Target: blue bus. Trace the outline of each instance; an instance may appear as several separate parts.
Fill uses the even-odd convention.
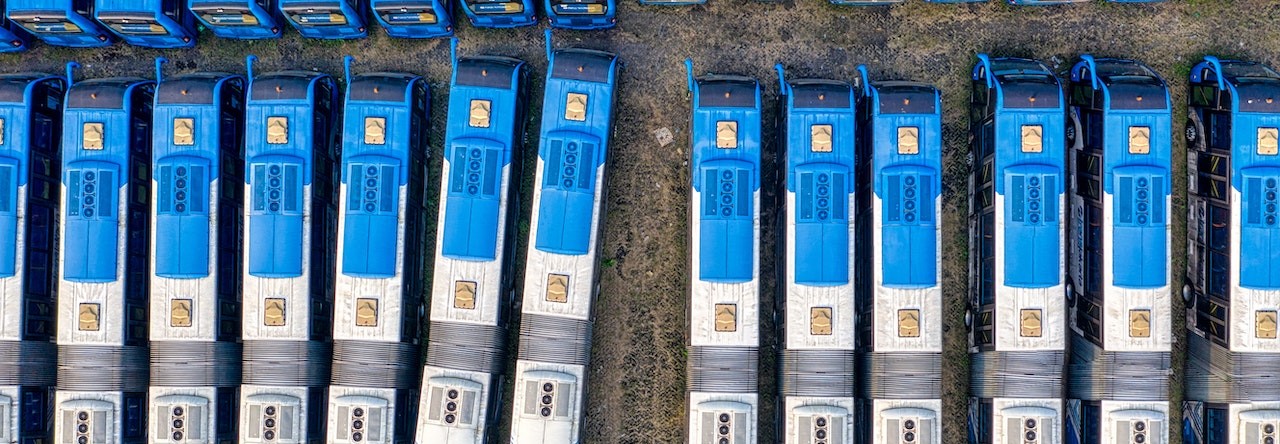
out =
[[[370,0],[370,6],[377,21],[389,36],[404,38],[426,38],[452,36],[453,32],[454,16],[454,2],[445,0]]]
[[[17,370],[0,378],[0,405],[6,406],[0,417],[7,426],[0,430],[0,440],[18,443],[51,442],[51,420],[56,372],[56,282],[55,262],[60,190],[62,111],[68,78],[51,75],[0,75],[0,290],[0,310],[8,314],[6,322],[0,324],[0,366]]]
[[[164,79],[161,58],[157,62],[150,184],[155,202],[150,209],[151,227],[150,303],[152,322],[150,326],[151,370],[149,397],[150,443],[220,442],[234,440],[237,430],[240,376],[240,291],[242,221],[243,163],[246,82],[244,76],[222,73],[194,73]]]
[[[688,436],[705,443],[716,442],[754,443],[759,441],[758,359],[760,306],[759,267],[762,141],[761,136],[761,96],[758,81],[745,76],[709,74],[695,78],[692,60],[684,61],[691,95],[691,211],[691,254],[690,333],[687,357],[688,384],[686,390]]]
[[[289,23],[305,37],[324,39],[350,39],[363,38],[367,36],[366,20],[370,10],[368,0],[277,0],[279,9]]]
[[[420,360],[420,330],[426,267],[425,235],[430,212],[426,205],[425,186],[429,156],[428,138],[430,97],[426,79],[416,75],[392,73],[351,74],[352,57],[343,59],[347,84],[342,126],[342,153],[339,192],[337,269],[334,304],[334,358],[329,397],[328,444],[387,444],[412,442],[417,419]]]
[[[786,444],[823,442],[840,444],[853,442],[856,401],[855,348],[855,226],[854,221],[857,118],[856,90],[847,82],[818,79],[787,80],[782,66],[777,64],[782,108],[778,155],[783,159],[785,192],[779,196],[782,222],[781,251],[778,294],[774,301],[786,318],[779,325],[779,423]]]
[[[17,52],[23,51],[27,48],[31,34],[14,21],[10,20],[6,14],[0,14],[0,53]],[[6,13],[4,6],[0,4],[0,13]],[[7,45],[3,44],[7,41]]]
[[[1067,163],[1070,169],[1068,235],[1068,285],[1066,292],[1070,325],[1066,420],[1066,438],[1069,443],[1113,443],[1130,437],[1156,443],[1169,443],[1169,383],[1163,376],[1170,371],[1173,317],[1170,291],[1171,161],[1171,109],[1167,85],[1154,71],[1137,61],[1083,56],[1070,71],[1068,122],[1065,134],[1068,148]]]
[[[861,131],[857,134],[856,219],[858,281],[854,297],[859,321],[856,336],[860,364],[857,435],[866,442],[923,443],[941,443],[941,390],[942,312],[940,227],[942,157],[940,92],[928,84],[906,81],[872,81],[866,66],[859,66],[861,89],[858,105]]]
[[[150,163],[154,81],[137,78],[108,78],[72,83],[66,95],[62,130],[61,212],[58,295],[58,371],[55,400],[54,435],[65,442],[147,443],[148,337]]]
[[[429,312],[430,323],[420,402],[416,443],[480,444],[495,441],[501,417],[508,314],[514,304],[513,273],[519,203],[521,158],[523,148],[526,70],[523,60],[497,56],[457,57],[456,38],[450,42],[453,67],[444,148],[436,248]]]
[[[1067,315],[1063,296],[1065,288],[1065,142],[1066,101],[1056,74],[1038,60],[979,55],[971,76],[970,123],[970,155],[973,160],[969,184],[970,270],[966,316],[971,366],[968,434],[969,444],[1061,442],[1064,410],[1063,397]]]
[[[180,0],[95,0],[96,6],[93,16],[124,42],[132,45],[155,48],[181,48],[194,46],[197,32],[195,19],[187,8],[186,3]]]
[[[510,442],[520,444],[581,443],[590,355],[594,299],[597,293],[598,259],[604,223],[608,155],[614,120],[615,92],[619,62],[614,54],[579,48],[553,50],[550,30],[545,31],[549,66],[543,103],[540,143],[533,192],[532,239],[527,250],[518,357],[515,369]]]
[[[1210,55],[1192,68],[1185,135],[1188,146],[1188,258],[1184,291],[1188,328],[1187,340],[1186,399],[1184,403],[1183,443],[1192,444],[1222,444],[1244,442],[1275,442],[1278,437],[1276,419],[1280,417],[1280,391],[1274,382],[1275,368],[1280,365],[1280,345],[1276,331],[1276,301],[1280,291],[1280,245],[1272,241],[1277,231],[1277,187],[1280,177],[1277,143],[1280,131],[1280,73],[1261,63],[1219,59]]]
[[[275,0],[186,0],[188,7],[192,14],[201,25],[213,32],[215,36],[222,38],[249,39],[267,39],[280,37],[282,30],[283,15],[275,4]]]
[[[460,0],[464,12],[474,26],[484,28],[509,28],[533,25],[537,22],[534,0]]]
[[[339,146],[337,109],[341,106],[335,81],[330,76],[307,71],[284,71],[255,76],[253,66],[256,57],[249,55],[246,112],[244,189],[245,227],[243,247],[242,301],[243,373],[240,403],[240,443],[251,444],[280,442],[321,443],[325,438],[332,344],[332,310],[335,257],[337,171]]]
[[[6,9],[6,18],[49,45],[89,48],[111,45],[112,41],[110,33],[101,27],[94,17],[94,0],[7,0]]]
[[[615,26],[617,6],[614,0],[544,0],[543,7],[547,13],[550,25],[557,28],[588,30],[607,29]]]

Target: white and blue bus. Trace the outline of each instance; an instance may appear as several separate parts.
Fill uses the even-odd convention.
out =
[[[151,443],[214,443],[233,439],[237,430],[240,376],[240,286],[241,258],[245,77],[226,73],[195,73],[162,79],[162,59],[158,59],[151,161],[154,204],[151,209],[150,320],[151,362],[149,430]]]
[[[687,79],[692,98],[691,127],[691,235],[690,330],[687,368],[688,436],[689,443],[714,444],[756,444],[759,426],[758,361],[760,302],[759,271],[761,166],[762,158],[760,86],[755,79],[734,75],[694,75],[692,61],[686,60]]]
[[[448,121],[444,145],[438,230],[429,311],[429,332],[418,418],[417,443],[480,444],[495,442],[500,418],[507,345],[507,317],[514,300],[513,279],[516,222],[519,209],[519,181],[525,122],[524,116],[526,69],[524,61],[506,57],[488,56],[458,58],[455,38],[450,45],[454,68],[449,97]]]
[[[970,213],[970,282],[966,316],[971,371],[968,416],[968,439],[970,444],[995,443],[1057,444],[1063,442],[1063,403],[1067,322],[1065,298],[1065,146],[1064,137],[1066,101],[1057,78],[1044,64],[1030,59],[990,57],[980,53],[973,71],[970,107],[970,151],[973,161],[969,185]]]
[[[0,441],[26,444],[51,441],[51,414],[56,376],[56,267],[61,140],[63,103],[69,77],[44,74],[20,74],[0,76],[0,311],[7,314],[0,324],[0,366],[6,369],[0,376],[0,420],[6,425],[0,428]]]
[[[1280,153],[1277,149],[1280,127],[1280,73],[1261,63],[1219,59],[1210,55],[1191,69],[1188,120],[1185,128],[1188,150],[1188,256],[1184,294],[1188,326],[1183,433],[1184,444],[1272,444],[1280,439],[1280,386],[1275,380],[1280,364],[1280,340],[1277,336],[1277,310],[1280,305],[1280,242],[1277,209],[1280,178]]]
[[[1069,358],[1065,428],[1067,444],[1124,443],[1162,444],[1169,442],[1170,425],[1169,409],[1172,336],[1172,303],[1170,290],[1171,120],[1170,98],[1165,83],[1154,71],[1137,61],[1084,56],[1071,68],[1066,136],[1069,169],[1068,272]]]
[[[862,92],[858,104],[861,131],[857,134],[856,209],[857,277],[855,293],[858,314],[857,339],[859,370],[859,436],[864,442],[918,444],[941,443],[941,397],[942,307],[940,236],[942,135],[940,93],[931,85],[905,81],[871,81],[866,66],[859,66]]]
[[[253,56],[249,56],[246,110],[244,193],[245,221],[242,284],[243,373],[240,397],[240,442],[245,444],[272,443],[324,443],[328,403],[327,387],[330,381],[334,256],[337,219],[336,208],[338,109],[341,105],[335,83],[331,76],[305,71],[286,71],[254,76]]]
[[[552,50],[550,29],[546,39],[549,64],[543,107],[540,143],[533,191],[532,239],[527,250],[518,357],[515,370],[514,401],[511,410],[511,443],[525,444],[579,443],[585,411],[586,381],[590,359],[593,304],[597,291],[598,259],[604,223],[608,153],[613,124],[614,93],[619,62],[613,54],[579,48]]]
[[[58,369],[54,437],[62,442],[127,444],[147,442],[148,338],[149,194],[154,81],[137,78],[108,78],[72,83],[66,96],[62,137],[62,185],[58,295]]]
[[[427,138],[430,99],[426,79],[416,75],[396,73],[351,74],[352,57],[345,58],[346,103],[342,124],[342,168],[339,188],[338,261],[334,301],[334,353],[329,397],[328,444],[395,444],[412,442],[417,418],[422,297],[425,289],[425,233],[429,212],[425,204],[425,186],[429,153]]]
[[[855,236],[853,211],[855,207],[856,90],[846,82],[818,79],[787,80],[782,65],[777,65],[783,110],[779,136],[779,156],[785,159],[783,224],[781,283],[776,301],[786,318],[780,325],[779,386],[782,441],[788,444],[814,443],[847,444],[854,442],[855,396]]]

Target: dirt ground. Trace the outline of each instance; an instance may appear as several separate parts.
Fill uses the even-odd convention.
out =
[[[778,89],[772,64],[785,63],[793,77],[856,78],[855,65],[866,63],[876,79],[900,78],[932,82],[943,90],[945,111],[944,258],[945,307],[944,443],[963,443],[968,370],[962,319],[966,279],[965,201],[968,74],[977,52],[1040,58],[1062,72],[1082,53],[1143,59],[1170,82],[1175,104],[1185,103],[1186,77],[1192,64],[1208,53],[1280,64],[1280,4],[1270,0],[1175,0],[1159,5],[1122,5],[1098,2],[1063,7],[1013,7],[1000,2],[972,5],[933,5],[914,0],[900,6],[867,8],[837,7],[820,0],[789,0],[782,3],[719,0],[693,7],[647,7],[621,0],[617,29],[603,32],[556,31],[557,45],[586,47],[617,52],[625,64],[619,90],[606,224],[584,436],[585,443],[683,443],[687,318],[685,311],[688,253],[688,102],[682,60],[691,56],[698,70],[752,75],[763,81],[766,104],[774,103]],[[392,70],[421,73],[430,79],[434,95],[432,146],[443,140],[445,98],[450,74],[447,40],[404,40],[388,38],[375,28],[368,39],[340,42],[304,40],[291,30],[279,41],[247,42],[217,39],[205,32],[195,50],[155,51],[119,45],[97,50],[68,50],[40,45],[25,54],[0,56],[3,71],[59,71],[64,62],[77,59],[84,67],[81,78],[114,75],[152,75],[152,59],[159,54],[171,58],[170,73],[210,70],[243,72],[243,55],[258,54],[260,71],[306,68],[341,75],[341,55],[356,55],[356,71]],[[461,53],[517,56],[532,64],[531,104],[539,104],[545,67],[541,27],[512,30],[479,30],[460,24]],[[774,418],[774,324],[763,315],[761,365],[762,418]],[[1175,205],[1185,209],[1184,145],[1174,138]],[[761,260],[763,307],[773,307],[776,260],[768,253]],[[765,125],[766,192],[776,192],[774,127]],[[526,176],[518,259],[527,245],[530,178]],[[763,253],[773,251],[776,207],[766,206]],[[1185,251],[1185,210],[1174,219],[1174,252]],[[536,149],[538,106],[530,109],[527,154]],[[1175,344],[1182,349],[1183,315],[1180,298],[1175,297]],[[673,130],[677,142],[662,148],[651,132],[660,128]],[[1175,352],[1174,391],[1180,399],[1182,356]],[[760,427],[761,437],[773,437],[774,423],[765,420]],[[432,185],[438,186],[439,154],[436,150]],[[1175,105],[1175,126],[1184,121],[1185,109]],[[776,109],[767,105],[763,122],[773,122]],[[1184,258],[1177,253],[1174,268],[1180,277]],[[1172,421],[1174,444],[1181,441],[1176,421]],[[1178,402],[1174,402],[1173,418],[1181,418]]]

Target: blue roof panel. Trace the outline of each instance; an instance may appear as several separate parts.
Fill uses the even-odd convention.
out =
[[[501,193],[502,173],[507,161],[502,146],[489,140],[474,138],[464,138],[455,140],[448,157],[450,172],[446,202],[442,252],[444,256],[458,260],[490,261],[496,259],[498,242],[499,212],[503,197]]]
[[[1025,164],[1005,168],[1004,221],[1005,227],[1004,257],[1005,285],[1020,288],[1045,288],[1059,284],[1061,271],[1061,223],[1058,219],[1061,195],[1063,191],[1061,171],[1056,166]]]
[[[66,212],[64,216],[65,248],[62,257],[64,265],[63,276],[66,280],[80,282],[108,282],[116,280],[118,236],[117,194],[123,187],[119,181],[118,166],[106,162],[85,160],[69,163],[64,174],[67,195]]]
[[[885,286],[903,288],[924,288],[937,286],[937,259],[938,255],[937,234],[938,228],[935,205],[935,200],[939,193],[937,172],[932,168],[909,165],[886,167],[879,172],[881,185],[885,191],[882,201],[883,205],[882,262],[883,282]]]
[[[798,166],[793,169],[799,181],[796,200],[795,257],[796,268],[795,279],[797,283],[822,286],[845,284],[849,282],[849,224],[848,198],[852,191],[852,181],[847,167],[839,164],[812,163]]]
[[[1167,224],[1165,202],[1167,177],[1164,169],[1141,166],[1115,168],[1116,192],[1113,198],[1114,243],[1113,273],[1115,286],[1130,288],[1156,288],[1166,284],[1168,256],[1165,233]]]
[[[252,187],[247,192],[251,193],[251,204],[248,217],[248,229],[252,240],[247,267],[253,276],[280,278],[298,277],[302,275],[304,200],[303,196],[305,169],[302,159],[284,155],[261,155],[248,165]]]
[[[398,234],[399,198],[401,181],[399,177],[400,161],[389,157],[366,154],[349,158],[345,179],[347,183],[347,202],[344,223],[342,273],[353,276],[386,278],[394,276]]]
[[[754,225],[753,198],[755,170],[754,165],[741,161],[725,159],[704,161],[700,172],[703,178],[701,226],[699,235],[702,242],[700,256],[700,276],[702,280],[714,282],[745,282],[753,278],[754,252]]]
[[[21,163],[16,159],[5,157],[0,157],[0,277],[13,277],[16,273],[17,235],[17,213],[16,209],[19,169]]]
[[[1280,167],[1251,167],[1240,170],[1243,181],[1241,216],[1240,251],[1240,285],[1249,288],[1268,290],[1280,289],[1280,230],[1277,223],[1279,216],[1277,212],[1280,178]]]
[[[211,169],[206,159],[190,156],[170,156],[157,162],[155,169],[156,223],[155,273],[160,276],[174,278],[197,278],[209,275],[210,221],[208,200]]]
[[[558,254],[577,255],[587,254],[590,242],[594,201],[596,171],[603,158],[602,146],[594,136],[573,132],[561,132],[547,135],[546,142],[548,149],[540,154],[546,163],[543,174],[542,193],[539,209],[539,218],[535,245],[537,249]]]

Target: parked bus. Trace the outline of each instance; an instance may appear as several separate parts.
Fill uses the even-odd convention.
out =
[[[454,2],[442,0],[370,0],[371,5],[375,18],[389,36],[404,38],[422,38],[453,36],[454,14]]]
[[[969,443],[1061,443],[1063,435],[1063,398],[1067,321],[1065,292],[1065,147],[1064,136],[1066,102],[1056,75],[1040,62],[1031,59],[991,57],[981,53],[973,70],[970,106],[970,154],[973,161],[969,186],[970,272],[966,315],[971,369],[968,432]]]
[[[787,80],[782,65],[778,65],[782,110],[779,131],[779,156],[783,159],[785,192],[780,196],[781,226],[786,236],[781,238],[780,283],[776,302],[786,319],[779,324],[779,374],[780,408],[783,442],[790,444],[810,443],[843,444],[854,442],[855,384],[855,276],[854,185],[857,121],[855,88],[846,82],[818,79]]]
[[[429,313],[430,321],[416,443],[495,443],[502,409],[503,379],[506,366],[507,317],[514,302],[513,276],[516,225],[519,203],[521,154],[525,126],[524,109],[527,72],[523,60],[495,56],[457,57],[455,38],[450,44],[453,66],[443,158],[438,229]]]
[[[62,134],[61,223],[59,231],[58,332],[58,367],[54,435],[64,442],[93,442],[109,444],[147,443],[146,428],[148,377],[149,197],[153,101],[155,82],[138,78],[103,78],[70,84],[66,98]]]
[[[248,84],[246,108],[244,207],[246,215],[243,256],[243,376],[240,391],[240,441],[246,444],[269,443],[319,443],[325,440],[332,343],[332,313],[335,255],[338,128],[337,109],[341,105],[334,80],[330,76],[307,71],[284,71],[255,76],[253,66],[256,56],[247,57]]]
[[[242,223],[243,166],[245,114],[245,77],[223,73],[194,73],[168,78],[162,76],[163,59],[158,59],[151,164],[153,194],[150,267],[150,339],[151,343],[150,434],[152,443],[216,443],[233,440],[237,432],[241,351],[240,338]]]
[[[1263,443],[1276,441],[1280,406],[1280,387],[1274,383],[1275,369],[1280,367],[1280,343],[1277,339],[1277,299],[1280,295],[1280,244],[1271,241],[1277,229],[1277,184],[1280,180],[1277,141],[1280,135],[1280,73],[1261,63],[1219,59],[1210,55],[1191,69],[1188,119],[1185,129],[1188,151],[1188,253],[1186,284],[1183,290],[1188,323],[1183,442],[1193,444]]]
[[[283,15],[275,4],[275,0],[186,0],[189,9],[202,26],[210,30],[216,36],[222,38],[247,39],[261,39],[278,38],[281,34],[281,26]]]
[[[131,45],[154,48],[185,48],[194,46],[197,33],[195,18],[188,9],[185,2],[178,0],[95,0],[94,18],[104,25],[122,41]]]
[[[1068,443],[1111,443],[1128,440],[1162,444],[1169,442],[1169,382],[1172,336],[1171,328],[1169,211],[1171,194],[1171,114],[1167,86],[1155,72],[1137,61],[1084,56],[1071,69],[1066,137],[1070,169],[1069,267],[1067,295],[1071,328],[1066,429]]]
[[[861,130],[857,139],[856,225],[858,250],[856,301],[858,313],[857,338],[859,369],[859,436],[866,442],[941,443],[941,391],[942,311],[940,229],[942,154],[940,93],[928,84],[903,81],[872,81],[865,66],[859,66],[862,89],[858,107]]]
[[[46,43],[57,46],[87,48],[108,46],[112,43],[111,35],[94,18],[94,0],[7,0],[6,9],[6,18]]]
[[[758,371],[759,325],[759,256],[761,165],[761,102],[759,85],[755,79],[734,75],[710,74],[695,78],[691,59],[685,62],[692,101],[691,130],[691,231],[690,333],[687,368],[688,435],[691,442],[749,444],[757,443],[759,418]]]
[[[290,24],[305,37],[323,39],[351,39],[367,37],[366,23],[369,12],[369,0],[276,0],[280,11]]]
[[[527,251],[518,358],[516,362],[512,411],[511,442],[533,444],[580,443],[585,409],[588,367],[590,360],[593,304],[597,291],[598,259],[604,223],[608,154],[614,119],[614,95],[619,65],[616,55],[599,51],[577,48],[553,50],[550,30],[545,31],[549,66],[544,97],[539,151],[534,182],[531,240]]]
[[[0,418],[7,426],[0,430],[0,440],[17,443],[50,442],[57,353],[55,342],[57,309],[56,248],[60,196],[61,144],[64,99],[69,77],[42,74],[0,75],[0,310],[7,316],[0,326],[0,365],[11,370],[0,377]]]
[[[336,280],[333,367],[329,397],[328,443],[352,444],[361,443],[391,444],[412,442],[417,415],[420,362],[420,328],[425,276],[425,235],[428,211],[424,197],[429,153],[428,140],[430,99],[427,82],[421,76],[397,73],[351,74],[351,56],[344,60],[347,90],[342,125],[342,168],[339,188],[338,267]]]

